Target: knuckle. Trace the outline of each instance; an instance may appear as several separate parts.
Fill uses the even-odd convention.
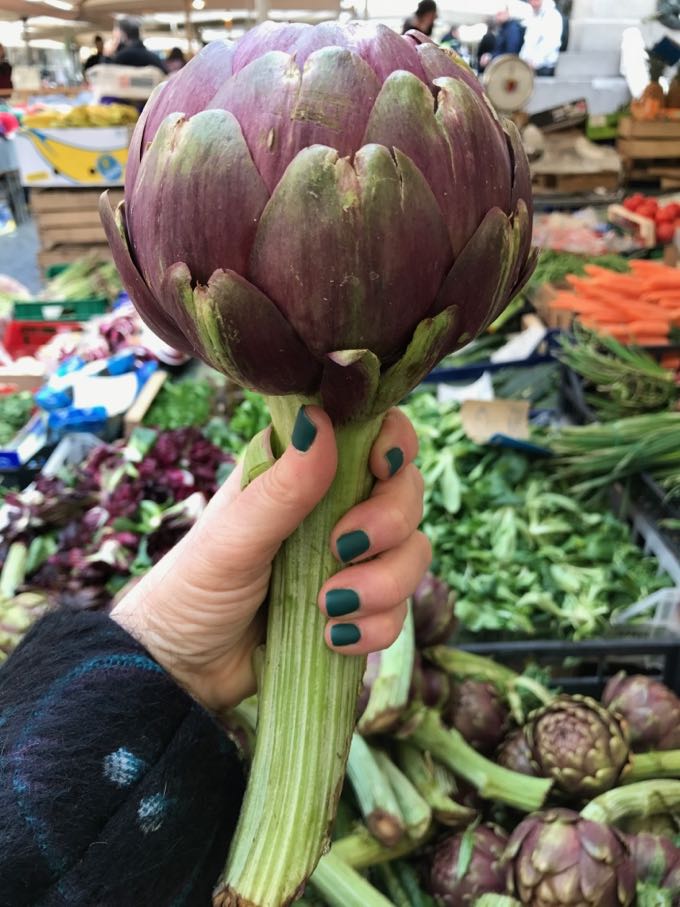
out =
[[[275,468],[271,468],[260,477],[262,495],[276,505],[284,509],[288,509],[299,502],[299,485],[286,481],[281,471]]]

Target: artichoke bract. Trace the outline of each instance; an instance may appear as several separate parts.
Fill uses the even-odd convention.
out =
[[[488,682],[468,679],[454,685],[449,706],[444,716],[445,722],[458,730],[469,744],[481,753],[488,754],[494,751],[505,735],[509,722],[509,712],[494,685]]]
[[[608,680],[602,698],[603,703],[612,711],[620,715],[625,719],[633,748],[638,749],[671,750],[680,748],[680,698],[663,684],[645,675],[635,675],[627,676],[623,671]]]
[[[539,775],[554,779],[559,788],[567,794],[585,797],[591,797],[614,786],[629,762],[630,752],[625,730],[618,718],[590,697],[563,695],[531,715],[524,731]]]
[[[197,356],[243,386],[266,394],[273,422],[272,449],[276,455],[288,444],[297,411],[306,402],[321,403],[335,423],[339,468],[327,497],[282,547],[273,566],[256,747],[247,794],[217,904],[279,907],[294,900],[327,844],[348,753],[364,661],[328,651],[323,640],[324,618],[314,605],[320,587],[338,565],[320,543],[347,510],[370,493],[369,453],[387,409],[405,396],[444,356],[476,336],[497,316],[532,273],[535,258],[531,248],[532,211],[529,167],[515,126],[499,120],[470,69],[459,58],[420,36],[399,36],[386,27],[368,24],[278,25],[265,22],[236,43],[214,42],[154,93],[136,127],[129,152],[124,201],[115,212],[103,197],[102,220],[124,285],[147,324],[170,345]],[[261,448],[258,469],[266,467],[266,451]]]
[[[413,606],[416,640],[418,647],[424,648],[448,642],[456,627],[455,605],[456,595],[445,582],[428,572],[416,589],[413,599]]]
[[[516,728],[509,733],[501,743],[496,754],[496,763],[510,770],[531,776],[537,776],[536,767],[533,761],[530,747],[523,728]]]
[[[629,849],[622,835],[612,828],[583,818],[578,813],[565,809],[552,809],[529,817],[520,823],[510,837],[505,855],[509,889],[528,907],[625,907],[633,902],[636,889],[635,872]]]
[[[482,894],[499,893],[505,892],[505,869],[502,860],[508,838],[501,828],[488,825],[480,825],[444,838],[437,846],[430,861],[428,872],[428,889],[440,907],[472,907]]]
[[[636,876],[639,881],[649,882],[663,889],[669,890],[674,901],[680,896],[680,847],[676,846],[669,837],[645,833],[631,835],[627,839],[635,869]]]

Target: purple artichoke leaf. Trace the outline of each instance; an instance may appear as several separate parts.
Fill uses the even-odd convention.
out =
[[[397,404],[447,355],[457,348],[460,334],[458,306],[451,306],[433,317],[426,318],[418,324],[412,339],[401,359],[383,374],[377,396],[374,412],[378,414]]]
[[[129,147],[125,175],[126,197],[129,197],[132,187],[134,187],[144,151],[148,143],[146,139],[147,124],[151,111],[158,106],[159,95],[167,89],[169,82],[163,82],[156,86],[144,107],[133,132]]]
[[[235,272],[217,271],[211,278],[207,287],[197,286],[193,294],[194,316],[203,344],[215,366],[244,385],[265,394],[309,394],[318,382],[322,367],[307,351],[291,326],[273,303],[258,289]]]
[[[262,215],[251,260],[251,280],[279,306],[303,342],[320,358],[337,349],[369,349],[384,362],[394,361],[408,342],[417,323],[424,316],[452,260],[447,233],[435,196],[419,170],[400,152],[391,153],[381,145],[367,145],[356,153],[353,165],[333,149],[320,146],[304,149],[291,163]],[[290,230],[290,215],[297,209],[306,222],[315,223],[314,231]],[[413,260],[427,263],[425,267],[413,268]]]
[[[451,244],[455,247],[459,234],[460,204],[452,205],[452,151],[449,137],[436,118],[431,90],[421,80],[407,72],[395,71],[387,78],[382,87],[370,114],[363,140],[364,144],[375,143],[391,148],[398,148],[425,175],[437,199],[443,217],[449,229]],[[464,199],[472,190],[472,186],[465,186]]]
[[[456,260],[443,284],[434,306],[434,313],[459,303],[460,316],[458,344],[467,343],[479,334],[492,311],[497,316],[509,301],[508,291],[514,269],[516,236],[512,222],[499,208],[492,208],[486,215],[481,224]],[[491,300],[491,305],[476,306],[469,303],[473,299]]]
[[[422,42],[417,49],[421,63],[428,79],[431,83],[440,78],[450,78],[461,82],[481,97],[483,93],[483,87],[475,74],[460,56],[453,51],[437,45],[428,39],[426,42]]]
[[[109,245],[124,288],[134,303],[142,319],[155,334],[174,349],[189,355],[196,355],[194,350],[172,322],[159,308],[133,260],[128,240],[124,217],[124,203],[120,204],[114,214],[107,193],[103,193],[100,202],[100,214]]]
[[[504,119],[503,126],[507,139],[512,171],[512,191],[511,210],[515,209],[518,201],[522,198],[527,206],[529,219],[533,219],[533,198],[531,178],[528,159],[526,155],[518,128],[512,120]]]
[[[463,82],[452,79],[440,79],[435,83],[438,89],[436,119],[443,134],[454,137],[450,142],[452,182],[449,190],[453,198],[460,200],[455,206],[449,202],[449,209],[455,221],[451,227],[451,238],[454,255],[458,256],[481,223],[486,213],[496,206],[508,215],[511,211],[511,171],[506,139],[498,119],[489,115],[488,102],[473,91]]]
[[[173,79],[161,84],[163,91],[153,94],[145,106],[143,116],[148,112],[145,125],[141,129],[144,149],[152,142],[162,123],[171,114],[180,113],[189,118],[207,107],[217,91],[230,76],[236,43],[218,40],[209,43],[185,66],[181,82]],[[126,176],[126,199],[130,195],[135,186],[128,169]],[[187,92],[185,79],[191,79],[192,90]],[[135,133],[141,128],[138,123]]]
[[[416,50],[412,43],[397,35],[391,28],[380,23],[376,24],[365,22],[351,22],[347,29],[352,39],[352,46],[374,71],[382,84],[392,72],[404,71],[414,74],[421,82],[426,82],[426,76],[421,64]]]
[[[302,149],[315,145],[333,146],[341,157],[350,157],[360,148],[368,115],[380,89],[380,82],[368,64],[357,55],[342,47],[327,46],[312,52],[301,70],[300,59],[278,52],[266,54],[254,61],[225,84],[209,106],[231,112],[242,125],[245,139],[255,164],[270,194],[274,192],[288,166]]]
[[[324,407],[336,424],[341,424],[353,418],[361,417],[362,413],[371,411],[374,403],[380,380],[380,362],[374,354],[365,350],[358,351],[344,351],[331,353],[326,357],[321,385],[321,399]]]
[[[126,216],[129,233],[133,238],[131,247],[140,272],[154,295],[159,299],[166,269],[179,262],[185,263],[194,281],[205,285],[215,270],[232,269],[241,274],[245,273],[249,251],[254,239],[257,223],[270,194],[257,172],[237,118],[227,110],[204,110],[187,120],[180,113],[166,118],[144,156]],[[219,223],[229,223],[229,229],[214,229]],[[147,239],[152,235],[157,239],[152,244]],[[220,185],[220,193],[215,192],[215,185]]]
[[[257,28],[247,32],[241,40],[236,44],[233,62],[233,71],[236,75],[249,64],[266,54],[277,51],[292,54],[295,50],[302,36],[312,28],[309,24],[295,23],[280,24],[266,21]]]

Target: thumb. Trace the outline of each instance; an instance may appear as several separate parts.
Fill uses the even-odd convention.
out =
[[[200,565],[202,586],[213,576],[217,579],[226,572],[244,577],[267,568],[283,541],[291,534],[322,499],[331,486],[337,467],[337,450],[331,421],[324,411],[318,407],[302,406],[298,414],[290,443],[281,457],[265,472],[253,481],[239,495],[233,496],[233,489],[220,488],[194,529],[195,533],[190,546],[197,556],[196,568]]]

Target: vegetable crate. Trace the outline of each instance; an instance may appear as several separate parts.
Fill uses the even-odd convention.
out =
[[[15,321],[74,322],[85,321],[95,316],[105,314],[108,309],[108,302],[103,296],[91,299],[62,301],[15,301],[14,306],[14,317]]]
[[[647,639],[620,636],[604,639],[577,641],[533,640],[469,643],[458,647],[474,653],[490,657],[499,662],[521,669],[529,660],[551,671],[552,683],[569,693],[578,693],[599,699],[608,679],[621,670],[648,674],[661,681],[680,695],[680,636],[651,637]]]
[[[7,324],[2,342],[8,353],[15,359],[25,356],[31,356],[42,346],[49,342],[56,334],[61,332],[79,330],[82,325],[77,321],[12,321]]]

